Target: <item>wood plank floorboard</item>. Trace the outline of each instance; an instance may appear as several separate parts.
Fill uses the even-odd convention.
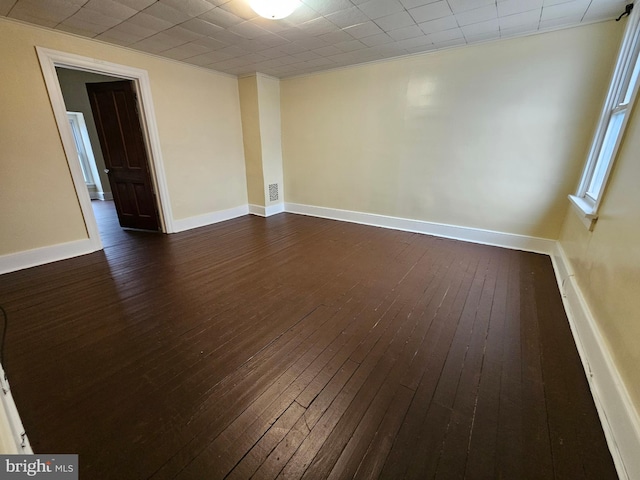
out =
[[[614,479],[616,473],[562,305],[548,256],[285,213],[266,218],[248,216],[172,235],[120,229],[112,202],[93,202],[104,251],[0,276],[0,303],[9,315],[4,364],[29,439],[37,453],[79,453],[81,479],[212,479],[327,478]]]

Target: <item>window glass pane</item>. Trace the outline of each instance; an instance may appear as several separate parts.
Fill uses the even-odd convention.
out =
[[[601,192],[605,175],[609,165],[612,159],[613,151],[620,133],[621,127],[627,110],[623,110],[615,113],[611,116],[603,142],[590,183],[587,189],[586,194],[594,200],[597,200]]]

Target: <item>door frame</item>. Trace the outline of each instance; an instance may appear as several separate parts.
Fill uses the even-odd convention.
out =
[[[145,143],[152,181],[156,196],[161,229],[165,233],[174,233],[174,228],[170,200],[161,150],[148,72],[145,70],[36,46],[36,50],[69,168],[91,244],[97,251],[103,248],[91,202],[78,159],[72,132],[67,117],[67,111],[56,71],[57,67],[115,76],[124,79],[133,81],[138,95],[139,115]]]

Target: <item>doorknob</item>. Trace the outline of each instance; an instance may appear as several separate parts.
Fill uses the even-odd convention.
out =
[[[104,171],[107,175],[109,173],[109,169],[104,169]]]

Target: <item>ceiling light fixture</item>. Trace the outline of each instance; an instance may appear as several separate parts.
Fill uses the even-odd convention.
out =
[[[249,0],[249,3],[253,10],[261,16],[268,19],[281,19],[286,17],[293,13],[293,12],[301,3],[297,0]]]

